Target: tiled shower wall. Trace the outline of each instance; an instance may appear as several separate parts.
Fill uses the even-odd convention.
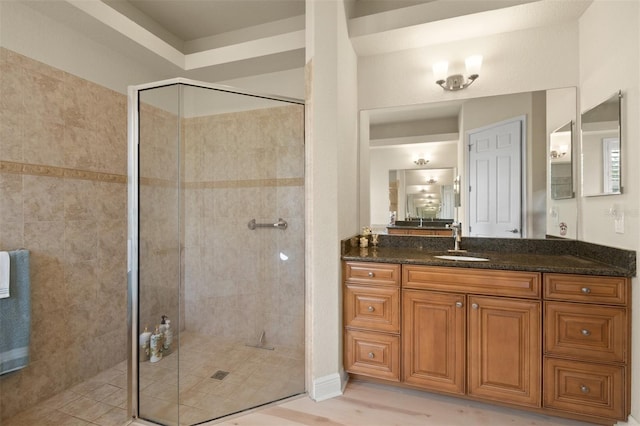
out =
[[[304,108],[300,105],[286,106],[183,119],[185,194],[184,220],[185,236],[183,293],[185,302],[185,329],[243,343],[256,343],[264,330],[267,345],[283,345],[302,350],[304,343]],[[261,223],[275,223],[279,218],[285,219],[289,225],[286,230],[263,228],[250,231],[247,225],[252,218]]]
[[[0,250],[27,249],[31,251],[32,324],[30,364],[24,369],[0,377],[0,421],[44,399],[126,359],[126,288],[126,244],[127,102],[125,96],[0,47]]]
[[[140,326],[151,331],[160,323],[162,315],[167,315],[175,328],[179,325],[178,316],[179,307],[178,284],[180,280],[180,239],[182,234],[179,211],[180,205],[179,161],[178,144],[179,120],[176,115],[141,102],[139,119],[140,131],[139,172],[140,176],[139,197],[139,292]]]

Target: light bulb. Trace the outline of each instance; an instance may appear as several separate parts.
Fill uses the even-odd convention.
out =
[[[465,63],[468,76],[475,75],[479,75],[482,63],[482,59],[483,59],[482,55],[474,55],[466,58]]]
[[[433,72],[434,76],[437,81],[442,80],[446,80],[447,76],[448,68],[448,62],[444,61],[440,61],[442,62],[435,63],[432,68],[433,68]]]

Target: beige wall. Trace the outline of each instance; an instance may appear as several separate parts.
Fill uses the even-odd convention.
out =
[[[623,163],[622,174],[624,194],[612,196],[581,198],[579,206],[579,224],[581,231],[579,238],[591,242],[639,251],[640,247],[640,171],[636,165],[640,156],[640,123],[638,119],[640,115],[640,4],[636,1],[616,1],[596,0],[585,12],[580,19],[580,111],[587,110],[611,96],[618,90],[622,90],[624,97],[622,103],[622,141]],[[631,405],[632,417],[640,421],[640,376],[637,371],[640,364],[640,293],[637,289],[639,284],[637,277],[633,279],[632,308],[632,362],[633,367]],[[616,234],[614,227],[614,218],[606,212],[615,205],[624,213],[624,234]]]
[[[0,377],[0,420],[126,359],[126,184],[126,98],[122,95],[0,47],[0,216],[0,250],[11,250],[23,247],[31,251],[32,328],[30,364],[22,370]]]

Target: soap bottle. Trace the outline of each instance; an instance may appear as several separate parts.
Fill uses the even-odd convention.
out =
[[[154,363],[160,361],[162,358],[162,352],[163,346],[162,339],[162,335],[160,332],[158,327],[156,327],[155,331],[150,337],[150,354],[151,352],[150,362]]]
[[[139,358],[141,362],[149,360],[150,352],[150,339],[152,333],[148,331],[148,327],[146,325],[144,331],[139,338]]]
[[[166,329],[166,321],[168,317],[166,315],[162,315],[161,317],[161,321],[159,327],[159,332],[163,335]]]
[[[163,347],[164,351],[168,352],[171,348],[171,346],[173,338],[173,334],[171,329],[170,328],[170,320],[166,317],[164,317],[166,326],[164,332],[164,338]]]

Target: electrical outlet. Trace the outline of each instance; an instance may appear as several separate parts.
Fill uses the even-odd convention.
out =
[[[624,214],[622,213],[618,213],[618,214],[614,219],[614,224],[615,232],[619,234],[623,234],[624,232]]]

